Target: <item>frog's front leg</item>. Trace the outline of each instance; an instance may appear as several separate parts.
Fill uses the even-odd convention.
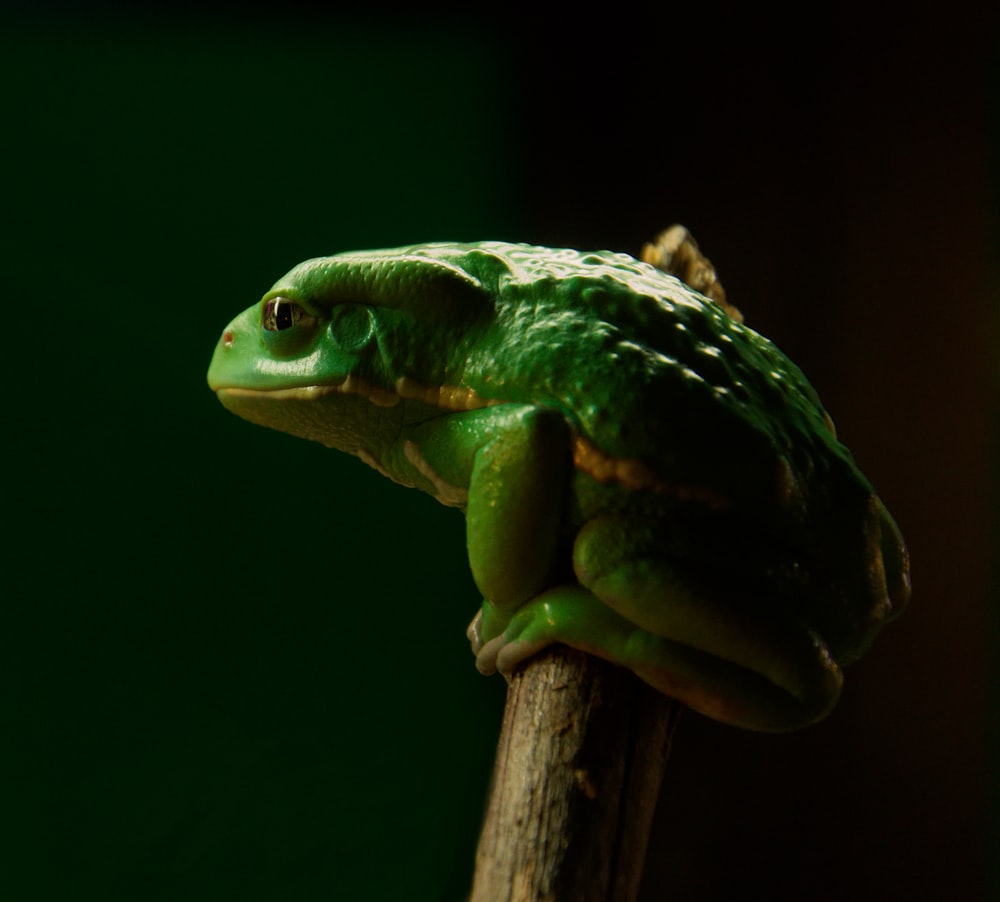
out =
[[[414,435],[426,461],[443,480],[468,483],[466,511],[468,557],[473,578],[485,601],[469,631],[481,670],[492,672],[492,651],[482,654],[483,647],[502,633],[515,613],[556,579],[558,545],[563,537],[566,497],[573,465],[569,426],[559,412],[543,407],[509,404],[458,414],[435,420]],[[568,546],[564,570],[571,580]]]
[[[512,616],[527,602],[538,594],[552,580],[572,464],[569,429],[561,415],[543,408],[525,408],[512,416],[508,414],[501,430],[477,452],[471,476],[467,512],[467,548],[472,575],[484,599],[475,643],[485,643],[502,633]]]

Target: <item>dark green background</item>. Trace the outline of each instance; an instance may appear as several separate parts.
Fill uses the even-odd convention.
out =
[[[250,16],[238,24],[191,15],[97,22],[63,15],[9,32],[3,40],[7,296],[25,316],[7,336],[16,466],[8,465],[7,514],[16,534],[6,576],[4,715],[5,836],[0,891],[4,899],[433,899],[459,895],[467,882],[504,687],[478,677],[463,632],[478,603],[465,561],[462,517],[421,495],[394,487],[356,460],[250,426],[225,413],[204,384],[208,360],[223,325],[300,259],[338,250],[512,231],[504,142],[460,115],[481,105],[503,109],[498,59],[487,40],[461,29],[423,29],[417,42],[401,27]]]
[[[984,15],[821,7],[794,40],[761,9],[608,9],[599,19],[491,9],[456,19],[396,10],[351,16],[290,3],[267,11],[249,7],[29,7],[0,27],[6,456],[0,747],[0,898],[9,900],[457,900],[466,888],[502,704],[504,683],[477,676],[462,632],[477,603],[465,560],[461,516],[383,479],[357,461],[240,421],[218,406],[203,379],[220,328],[301,258],[426,240],[495,238],[630,250],[675,219],[691,226],[751,324],[773,337],[809,373],[851,447],[904,529],[914,554],[914,607],[851,672],[842,703],[828,722],[793,736],[757,736],[686,716],[675,744],[650,853],[643,899],[987,899],[991,635],[988,631],[994,350],[995,252],[996,46]]]

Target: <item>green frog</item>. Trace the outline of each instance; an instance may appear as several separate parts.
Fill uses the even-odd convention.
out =
[[[223,330],[208,373],[209,384],[225,407],[243,418],[353,454],[395,482],[419,489],[466,514],[468,563],[483,600],[468,631],[479,671],[508,673],[552,643],[563,643],[630,669],[659,691],[714,719],[750,729],[789,730],[817,721],[831,710],[842,688],[842,668],[862,655],[884,623],[898,615],[910,598],[908,556],[898,528],[843,444],[804,374],[770,341],[746,326],[690,237],[674,228],[639,259],[617,252],[585,252],[494,241],[427,244],[314,258],[295,267]]]

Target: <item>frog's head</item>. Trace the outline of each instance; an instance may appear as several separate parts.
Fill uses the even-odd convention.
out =
[[[451,363],[463,356],[454,339],[489,312],[491,297],[480,281],[444,251],[426,246],[418,249],[353,253],[309,260],[295,267],[256,303],[226,326],[215,349],[207,382],[229,410],[251,421],[342,448],[352,443],[341,435],[342,428],[363,429],[362,425],[351,426],[352,410],[360,417],[373,404],[387,409],[398,405],[410,375],[417,372],[429,384],[445,385]],[[331,415],[330,405],[341,407],[341,416]]]

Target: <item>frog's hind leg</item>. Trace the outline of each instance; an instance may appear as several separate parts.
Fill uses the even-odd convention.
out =
[[[746,588],[745,594],[704,581],[699,584],[678,572],[660,549],[655,531],[643,530],[630,521],[610,516],[594,519],[581,530],[573,555],[578,581],[632,628],[629,636],[620,636],[612,646],[614,658],[660,691],[717,720],[753,729],[772,730],[794,729],[822,718],[837,701],[842,681],[841,671],[818,634],[797,623],[757,589]]]
[[[657,690],[716,720],[749,729],[784,730],[797,728],[822,717],[838,698],[841,674],[818,639],[805,635],[805,653],[812,656],[811,668],[821,673],[819,692],[803,685],[801,697],[752,667],[721,658],[718,651],[701,649],[654,634],[635,625],[582,586],[564,585],[549,590],[523,606],[501,634],[485,642],[478,641],[476,620],[469,629],[478,668],[484,674],[500,673],[509,676],[519,665],[553,643],[561,643],[628,668]],[[658,602],[670,604],[661,594]]]

